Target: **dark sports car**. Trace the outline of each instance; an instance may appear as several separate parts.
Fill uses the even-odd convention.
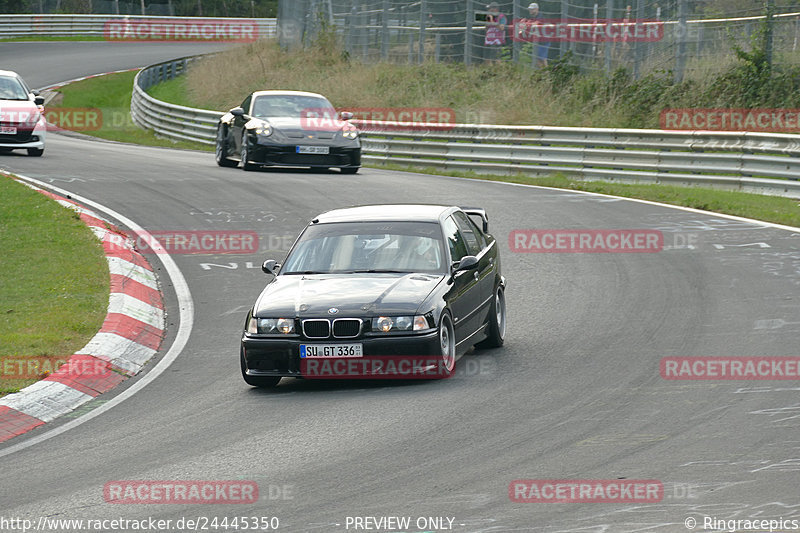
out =
[[[451,376],[458,357],[477,343],[482,347],[497,347],[503,345],[506,325],[505,286],[497,243],[488,232],[488,220],[484,209],[425,205],[376,205],[334,210],[315,217],[297,239],[281,266],[271,259],[264,262],[262,269],[273,276],[247,316],[241,341],[240,360],[243,379],[252,386],[275,386],[282,377],[321,377],[310,370],[334,369],[327,377],[372,377],[379,375],[394,377],[418,377],[411,369],[421,370],[434,366],[435,378]],[[393,369],[400,371],[405,358],[413,360],[403,372],[383,373],[391,362]],[[416,359],[423,357],[427,366],[418,366]],[[386,368],[374,364],[387,362]]]
[[[269,165],[320,168],[339,168],[344,173],[356,173],[361,165],[361,148],[358,129],[347,120],[353,117],[351,113],[338,113],[326,98],[316,93],[293,91],[257,91],[248,96],[239,107],[234,108],[221,117],[217,127],[216,142],[216,159],[218,166],[235,167],[241,162],[243,170],[250,170]]]

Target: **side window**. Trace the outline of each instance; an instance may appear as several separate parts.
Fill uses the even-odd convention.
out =
[[[468,254],[466,245],[456,223],[452,217],[448,217],[443,224],[444,233],[449,248],[452,261],[460,261],[464,256]]]
[[[484,237],[471,220],[462,212],[456,212],[454,215],[455,220],[464,238],[470,255],[478,255],[485,245]]]
[[[250,96],[249,96],[242,102],[241,106],[245,113],[246,114],[250,114],[250,107],[252,95]]]

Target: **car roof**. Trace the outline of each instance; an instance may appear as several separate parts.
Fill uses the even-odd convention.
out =
[[[293,95],[298,96],[306,96],[324,98],[321,94],[309,92],[300,91],[278,90],[266,90],[262,91],[256,91],[252,93],[252,97],[262,96],[266,96],[270,95],[279,96]]]
[[[438,222],[441,216],[459,208],[453,206],[418,204],[384,204],[380,205],[368,205],[334,210],[323,213],[314,219],[313,223],[359,222],[384,221],[409,221]]]
[[[16,72],[7,70],[0,70],[0,76],[10,76],[19,78],[20,77]]]

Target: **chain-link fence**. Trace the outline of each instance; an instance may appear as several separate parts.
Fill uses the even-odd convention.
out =
[[[288,48],[310,44],[326,28],[335,30],[350,56],[367,62],[382,61],[417,63],[425,61],[456,61],[468,64],[491,61],[511,61],[541,67],[563,58],[585,70],[613,71],[622,66],[636,75],[655,70],[671,70],[679,80],[686,73],[704,74],[719,70],[735,60],[735,46],[748,51],[754,38],[761,38],[765,30],[771,34],[771,49],[790,62],[800,43],[800,8],[796,2],[776,6],[769,0],[765,3],[733,0],[608,0],[596,3],[565,0],[544,0],[534,3],[516,1],[438,0],[399,1],[395,0],[280,0],[278,16],[280,45]]]
[[[47,14],[63,13],[68,14],[109,14],[132,15],[165,16],[243,17],[262,18],[276,16],[278,0],[0,0],[0,13],[24,13]]]

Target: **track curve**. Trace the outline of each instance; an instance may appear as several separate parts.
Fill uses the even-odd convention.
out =
[[[346,516],[454,516],[453,531],[683,531],[686,516],[798,518],[798,382],[664,381],[658,371],[663,356],[797,356],[800,317],[800,233],[678,209],[582,193],[371,169],[355,176],[273,171],[250,173],[216,167],[211,154],[90,141],[53,134],[43,159],[0,154],[0,166],[83,195],[122,213],[148,230],[255,230],[263,243],[258,254],[242,256],[173,255],[196,301],[194,333],[169,370],[128,401],[60,436],[0,459],[2,516],[11,517],[101,518],[279,516],[282,531],[344,531]],[[482,205],[490,213],[490,228],[501,243],[509,314],[508,341],[503,349],[470,354],[458,363],[484,369],[442,382],[375,384],[286,381],[274,393],[249,389],[237,373],[238,338],[244,314],[265,281],[257,266],[288,236],[294,236],[314,214],[337,206],[398,201]],[[638,228],[664,231],[666,250],[653,254],[514,254],[507,246],[510,231],[531,228]],[[251,479],[262,487],[262,499],[256,505],[111,505],[102,501],[105,482],[127,480]],[[659,479],[666,485],[662,503],[612,504],[519,504],[508,501],[508,482],[517,479]],[[292,486],[291,498],[269,499],[269,486]],[[18,65],[8,66],[23,73],[35,70],[21,51]],[[167,316],[175,316],[175,296],[166,286]],[[60,43],[61,62],[69,66],[71,45]],[[78,64],[64,79],[90,73]],[[33,86],[60,81],[28,77]],[[124,62],[97,70],[130,67]],[[165,47],[158,54],[181,56]]]

